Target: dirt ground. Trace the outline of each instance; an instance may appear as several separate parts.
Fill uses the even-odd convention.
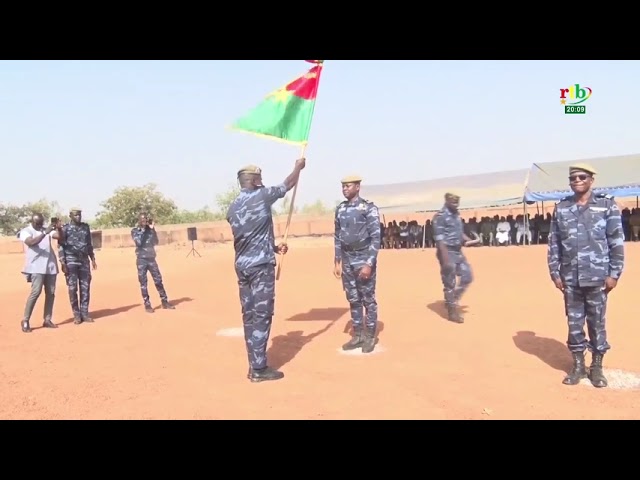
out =
[[[0,320],[0,419],[527,419],[640,419],[639,391],[562,386],[561,379],[572,362],[565,346],[566,330],[562,300],[546,276],[545,246],[467,249],[467,255],[475,274],[475,282],[463,300],[467,322],[461,326],[443,320],[442,291],[433,250],[381,251],[377,292],[382,330],[377,352],[367,356],[345,355],[338,350],[347,337],[349,314],[340,283],[332,275],[332,251],[329,239],[292,240],[277,287],[276,311],[269,352],[270,363],[287,374],[282,381],[253,384],[246,379],[247,361],[242,338],[218,336],[218,330],[241,327],[231,245],[197,247],[202,257],[187,257],[188,247],[159,248],[159,262],[170,297],[177,303],[177,310],[146,314],[142,308],[132,249],[105,250],[97,252],[98,270],[94,272],[91,303],[95,324],[73,325],[63,276],[58,279],[54,321],[62,326],[55,330],[39,329],[28,335],[20,331],[20,321],[29,286],[20,274],[22,255],[0,256],[0,292],[6,309]],[[640,244],[627,244],[627,267],[622,282],[610,298],[608,316],[611,351],[606,360],[606,367],[640,373],[637,339],[640,335],[640,324],[634,302],[634,285],[640,273]],[[40,297],[31,324],[40,328],[44,296]],[[152,297],[159,303],[153,284],[149,284]]]

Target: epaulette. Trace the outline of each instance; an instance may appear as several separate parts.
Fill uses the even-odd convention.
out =
[[[611,195],[606,193],[599,193],[595,195],[597,196],[595,197],[599,198],[603,198],[611,200],[615,199],[613,198],[615,197]]]
[[[573,195],[569,195],[569,196],[564,197],[560,199],[560,202],[567,201],[571,201],[569,200],[573,199]]]

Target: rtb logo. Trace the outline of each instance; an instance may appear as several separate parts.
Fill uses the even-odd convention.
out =
[[[565,114],[586,114],[586,106],[582,105],[585,102],[591,97],[593,90],[589,87],[583,87],[577,83],[567,88],[560,89],[560,103],[564,106]]]

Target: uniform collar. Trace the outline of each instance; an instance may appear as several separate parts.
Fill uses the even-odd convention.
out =
[[[597,204],[597,201],[595,193],[591,190],[590,195],[587,204]],[[574,205],[577,205],[577,197],[575,193],[570,197]]]

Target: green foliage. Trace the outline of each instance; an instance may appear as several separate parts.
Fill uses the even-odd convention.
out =
[[[215,199],[215,203],[217,207],[217,211],[216,214],[223,220],[226,216],[227,212],[230,205],[233,201],[240,193],[240,189],[239,185],[235,184],[230,184],[227,191],[217,195]]]
[[[15,235],[21,229],[30,223],[32,215],[40,213],[44,216],[45,224],[48,224],[50,217],[64,218],[62,210],[57,202],[49,201],[45,199],[40,200],[22,205],[4,204],[0,204],[0,234],[5,235]]]
[[[288,194],[279,202],[279,208],[277,209],[274,208],[274,215],[288,215],[291,204],[291,198]],[[294,209],[293,214],[297,213],[299,209],[297,205],[294,205]]]
[[[155,184],[151,183],[140,187],[121,187],[115,190],[114,194],[101,204],[102,210],[97,214],[94,224],[94,228],[117,228],[132,227],[136,225],[138,217],[141,212],[147,212],[158,224],[167,224],[178,212],[178,208],[174,202],[158,192]]]
[[[158,225],[192,224],[224,220],[230,204],[240,192],[238,184],[231,184],[226,191],[215,196],[213,208],[206,206],[198,210],[191,211],[178,208],[174,201],[166,197],[158,190],[155,184],[150,183],[139,187],[126,186],[116,189],[111,197],[101,203],[102,209],[91,223],[91,229],[130,228],[136,224],[140,212],[147,212]],[[0,234],[12,236],[29,223],[33,213],[42,213],[45,218],[45,225],[54,216],[66,221],[68,217],[56,202],[42,199],[26,205],[0,204]],[[295,206],[294,212],[310,215],[323,215],[332,213],[334,209],[318,201],[310,205]],[[283,200],[277,203],[273,211],[274,215],[288,215],[291,198],[288,194]]]
[[[317,200],[314,204],[307,204],[303,206],[301,212],[302,214],[319,216],[326,215],[333,212],[333,209],[324,204],[321,200]]]
[[[209,206],[206,206],[196,211],[180,210],[175,213],[167,223],[176,225],[183,224],[191,224],[207,222],[213,222],[221,220],[221,218],[219,214],[210,210]]]

